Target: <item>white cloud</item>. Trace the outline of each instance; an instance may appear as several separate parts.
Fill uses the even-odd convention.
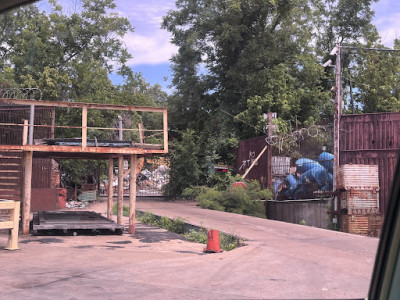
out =
[[[156,64],[169,62],[169,60],[173,54],[177,52],[177,47],[173,45],[169,42],[170,38],[170,33],[160,30],[155,32],[151,36],[145,35],[141,35],[136,33],[130,34],[124,37],[124,42],[129,52],[133,55],[133,59],[127,63],[130,65],[143,64]]]
[[[375,18],[373,19],[373,23],[377,28],[382,40],[382,43],[386,46],[392,47],[394,39],[400,38],[400,3],[396,0],[381,0],[371,6],[375,12]]]
[[[160,29],[163,15],[164,17],[169,10],[175,9],[174,0],[137,0],[133,1],[125,0],[116,0],[116,9],[119,15],[128,18],[135,29],[135,32],[129,34],[124,37],[125,44],[132,55],[133,59],[129,61],[129,65],[144,64],[156,64],[169,62],[172,55],[177,52],[177,47],[170,43],[171,35],[166,30]]]
[[[394,39],[399,38],[400,38],[400,13],[396,13],[391,16],[387,16],[376,19],[375,23],[378,29],[380,35],[382,39],[383,44],[387,46],[393,46]]]

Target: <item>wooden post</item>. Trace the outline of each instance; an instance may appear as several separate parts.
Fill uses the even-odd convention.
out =
[[[23,167],[24,173],[23,171],[24,177],[22,191],[22,234],[26,235],[29,234],[30,217],[31,209],[31,192],[32,170],[32,165],[33,151],[28,151],[23,153]]]
[[[134,235],[135,231],[135,220],[136,198],[136,179],[137,175],[136,171],[137,163],[137,155],[131,155],[130,158],[130,191],[129,198],[130,202],[129,211],[129,233]]]
[[[144,143],[144,136],[143,123],[139,123],[138,125],[139,129],[139,133],[140,143]]]
[[[55,107],[52,107],[51,110],[51,138],[54,138],[55,136]]]
[[[87,145],[87,107],[86,105],[82,107],[82,149],[85,149]]]
[[[113,158],[110,157],[108,161],[108,193],[107,212],[107,218],[111,220],[112,220],[112,216],[113,196],[113,174],[114,162]]]
[[[118,116],[119,122],[119,140],[122,141],[123,139],[123,130],[122,117],[120,116]]]
[[[123,181],[123,156],[119,154],[118,159],[118,188],[117,207],[117,224],[122,225],[123,207],[123,194],[124,190]]]
[[[28,143],[28,120],[24,120],[23,135],[22,145],[27,145]]]
[[[164,153],[168,153],[168,119],[167,110],[164,110],[163,113],[163,126],[164,144]]]
[[[20,202],[14,202],[14,207],[11,211],[10,217],[10,221],[13,223],[13,227],[10,230],[10,234],[6,249],[7,250],[18,250],[18,240],[19,224],[20,206]]]
[[[33,145],[34,131],[34,119],[35,107],[34,105],[30,105],[30,112],[29,129],[29,145]]]

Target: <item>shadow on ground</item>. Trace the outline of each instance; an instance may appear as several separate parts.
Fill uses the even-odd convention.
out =
[[[186,239],[180,235],[175,233],[169,232],[163,229],[154,226],[141,224],[137,229],[134,235],[131,236],[132,238],[137,239],[141,242],[144,243],[156,243],[164,241],[179,240],[187,241],[186,240]]]

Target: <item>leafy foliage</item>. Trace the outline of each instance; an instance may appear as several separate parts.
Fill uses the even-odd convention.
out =
[[[260,184],[256,181],[246,182],[246,188],[240,187],[233,187],[231,186],[222,191],[217,190],[214,188],[205,188],[201,190],[196,199],[201,207],[215,210],[231,212],[264,218],[266,217],[264,203],[258,200],[267,200],[272,198],[272,194],[270,190],[266,189],[261,189]]]
[[[200,177],[200,168],[197,157],[198,153],[198,139],[193,130],[188,130],[183,133],[181,141],[172,143],[170,152],[171,154],[171,163],[170,180],[168,185],[168,189],[173,196],[181,195],[184,189],[199,181]]]

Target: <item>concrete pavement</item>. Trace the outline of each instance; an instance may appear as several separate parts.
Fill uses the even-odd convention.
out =
[[[283,299],[364,298],[367,293],[378,242],[377,238],[370,238],[280,222],[221,212],[201,209],[192,202],[137,201],[137,209],[169,217],[181,217],[191,224],[215,229],[245,238],[247,245],[228,252],[216,254],[203,254],[204,245],[186,241],[179,236],[151,226],[137,224],[137,234],[118,236],[27,236],[20,239],[21,250],[13,252],[0,251],[0,299],[20,299],[28,297],[32,299],[133,299]],[[93,205],[90,210],[105,213],[105,202]],[[0,248],[5,246],[6,236],[0,234]]]

